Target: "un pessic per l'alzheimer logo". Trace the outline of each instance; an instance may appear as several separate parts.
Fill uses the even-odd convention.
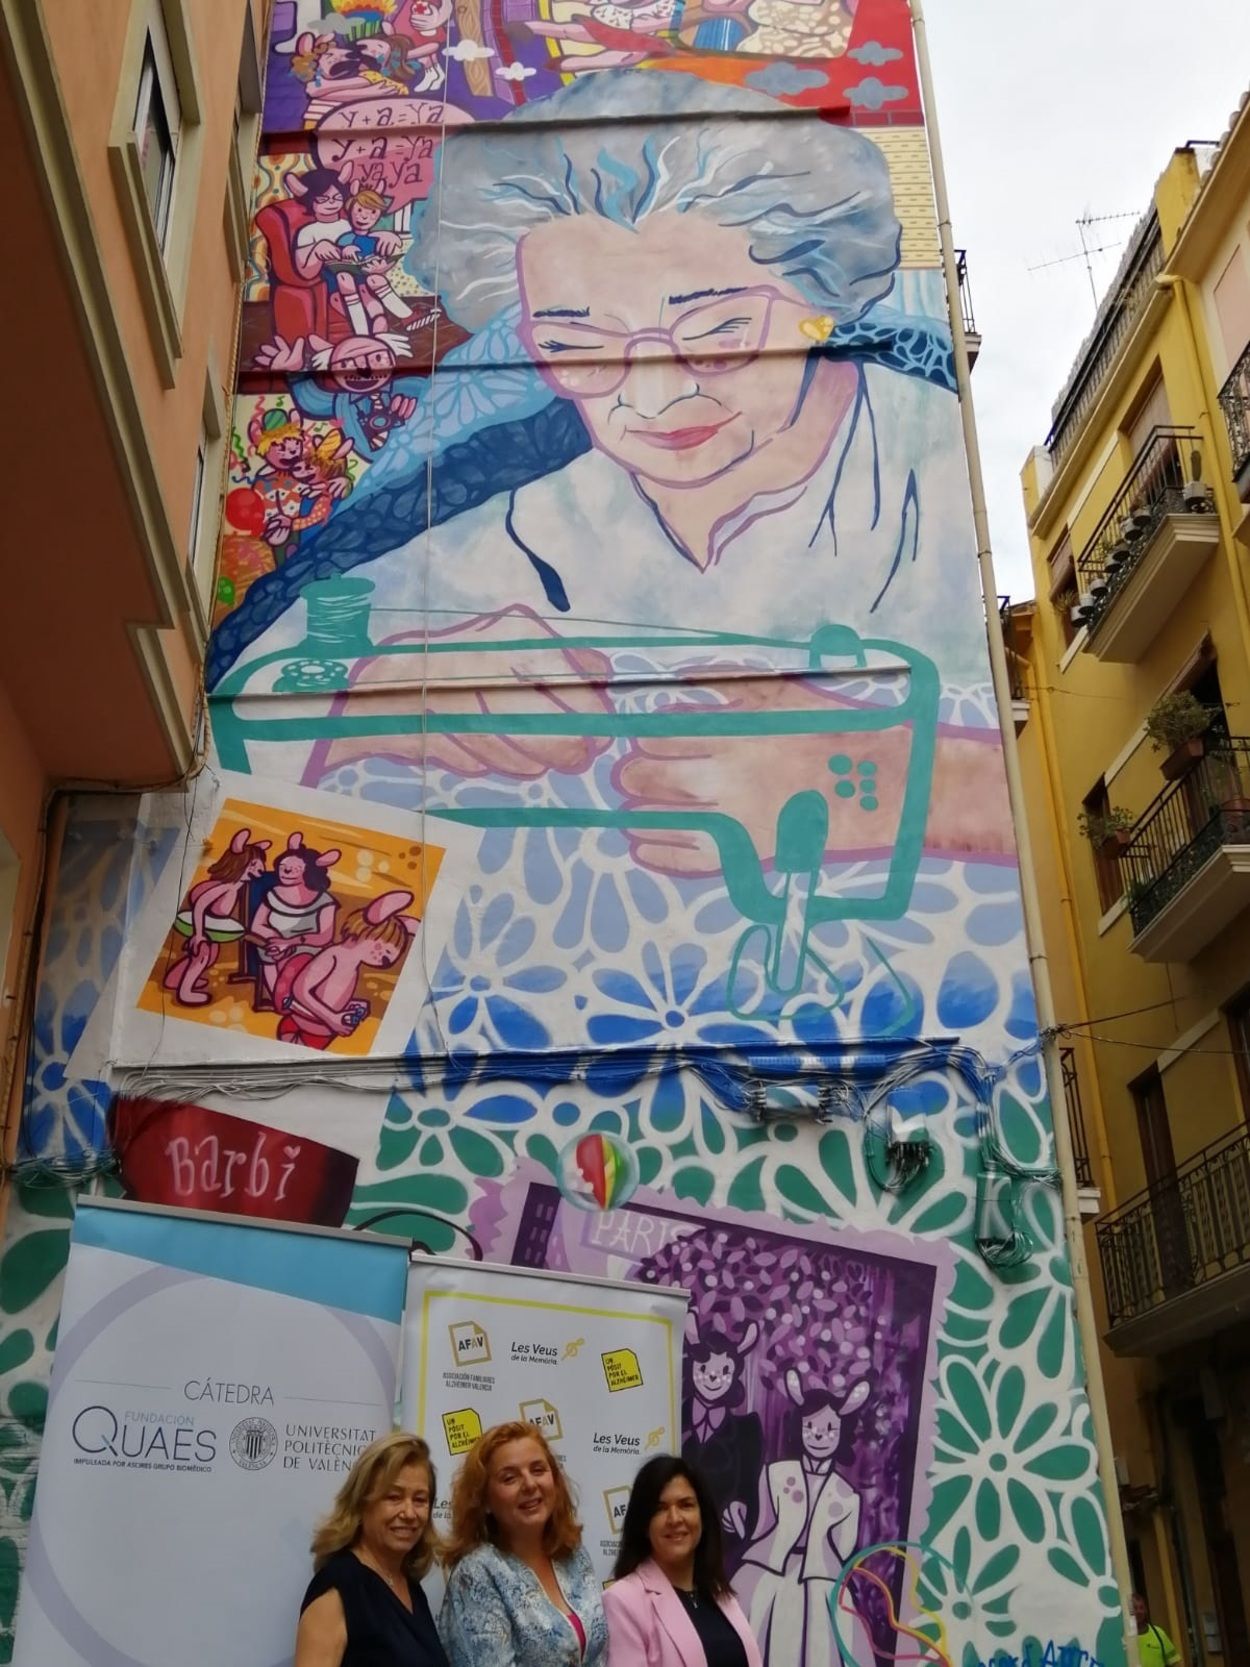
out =
[[[636,1353],[627,1347],[601,1353],[601,1359],[609,1392],[615,1392],[643,1386],[644,1380]]]

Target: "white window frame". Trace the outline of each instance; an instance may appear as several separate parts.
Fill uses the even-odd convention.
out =
[[[109,141],[109,157],[162,385],[173,388],[182,351],[182,325],[197,209],[202,150],[202,100],[190,24],[182,0],[131,0],[131,10]],[[164,224],[159,224],[146,190],[139,155],[140,121],[146,117],[144,70],[150,57],[170,128],[174,160]]]
[[[16,913],[21,867],[20,859],[4,833],[0,830],[0,1044],[6,1040],[13,1013],[16,1009],[15,997],[16,992],[7,979],[7,964],[17,925]]]
[[[226,436],[228,427],[225,392],[211,357],[205,378],[201,428],[197,448],[197,478],[193,478],[191,514],[186,559],[186,579],[201,637],[206,641],[211,627],[222,514],[226,482]]]
[[[181,106],[163,31],[149,30],[145,36],[135,112],[132,126],[137,148],[141,148],[142,137],[152,111],[153,99],[157,101],[169,146],[162,156],[161,175],[157,182],[157,201],[148,200],[159,245],[164,249],[170,225],[178,171],[178,140],[181,128]]]
[[[263,100],[263,78],[250,0],[244,16],[235,115],[234,141],[228,160],[223,227],[231,269],[236,282],[242,282],[246,273],[249,242],[252,187],[259,141]]]

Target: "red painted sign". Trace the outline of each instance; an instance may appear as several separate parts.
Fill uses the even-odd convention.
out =
[[[355,1183],[357,1159],[341,1151],[260,1123],[184,1102],[118,1095],[110,1111],[110,1128],[123,1182],[129,1194],[140,1201],[327,1226],[342,1225]]]

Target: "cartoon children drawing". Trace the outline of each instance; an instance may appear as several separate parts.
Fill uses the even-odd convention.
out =
[[[861,1500],[834,1467],[845,1420],[866,1402],[872,1385],[863,1378],[847,1392],[824,1386],[804,1392],[798,1372],[792,1368],[785,1373],[786,1393],[798,1409],[801,1457],[778,1460],[767,1467],[760,1488],[761,1519],[754,1539],[745,1551],[735,1584],[766,1658],[795,1667],[869,1667],[874,1659],[868,1627],[843,1595],[838,1612],[843,1651],[835,1641],[829,1605],[839,1574],[858,1546]]]
[[[305,430],[299,410],[278,405],[266,408],[257,406],[248,424],[248,438],[261,463],[251,483],[263,505],[262,537],[279,564],[294,552],[301,532],[326,520],[334,501],[348,493],[351,482],[341,464],[350,444],[337,435],[316,442]],[[332,439],[332,453],[325,441]]]
[[[315,335],[290,342],[279,336],[258,350],[255,363],[277,373],[292,374],[292,394],[307,417],[331,419],[363,459],[382,449],[394,429],[402,427],[417,410],[417,395],[402,390],[418,386],[415,377],[395,378],[396,355],[390,339],[355,335],[331,345],[327,339]],[[313,366],[325,376],[301,377],[295,374],[304,369],[310,356]],[[422,318],[423,324],[438,316],[437,311]]]
[[[250,830],[242,829],[234,835],[227,850],[209,868],[207,877],[193,886],[174,922],[174,929],[188,941],[181,957],[165,974],[163,984],[181,1005],[194,1006],[207,1004],[212,998],[203,980],[219,958],[221,944],[241,938],[247,927],[236,911],[249,883],[265,871],[269,840],[250,842]]]
[[[592,3],[578,6],[568,21],[528,20],[511,28],[520,38],[533,37],[599,48],[593,54],[561,56],[557,66],[563,74],[572,74],[638,65],[654,54],[668,41],[674,39],[681,22],[682,0],[596,0]]]
[[[342,923],[335,941],[311,955],[289,954],[278,969],[273,992],[275,1008],[279,1014],[277,1038],[325,1051],[337,1037],[348,1037],[369,1014],[369,1002],[356,996],[357,981],[363,968],[391,968],[401,959],[420,924],[418,917],[403,913],[414,901],[412,893],[403,890],[385,893],[349,915]]]
[[[701,1470],[720,1512],[727,1566],[732,1573],[754,1533],[763,1455],[762,1430],[757,1413],[736,1411],[744,1399],[742,1364],[758,1340],[758,1326],[749,1323],[736,1347],[718,1328],[700,1332],[693,1308],[687,1316],[686,1331],[694,1399],[686,1417],[688,1434],[682,1446],[683,1456]]]
[[[395,234],[375,232],[378,221],[391,206],[390,199],[375,190],[363,187],[350,198],[346,210],[349,230],[337,237],[338,259],[325,261],[322,270],[328,286],[340,299],[354,331],[363,337],[384,332],[388,326],[387,315],[406,321],[412,317],[413,309],[394,291],[388,274],[397,253]]]
[[[345,106],[376,97],[407,97],[409,85],[385,72],[395,64],[391,45],[376,38],[352,41],[330,34],[315,34],[310,31],[299,35],[291,61],[292,74],[307,87],[307,100],[304,121],[305,128],[316,128],[330,119]]]
[[[281,965],[292,955],[310,955],[331,943],[339,904],[330,894],[330,871],[342,856],[336,848],[321,853],[304,845],[302,832],[291,832],[285,849],[274,865],[275,881],[267,890],[251,921],[250,936],[261,941],[261,976],[265,989],[272,995]]]

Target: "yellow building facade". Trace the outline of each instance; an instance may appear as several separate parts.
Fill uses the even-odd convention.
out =
[[[1020,749],[1045,914],[1045,938],[1054,991],[1125,1517],[1136,1581],[1187,1663],[1238,1664],[1250,1659],[1250,771],[1250,171],[1250,100],[1218,146],[1187,145],[1171,156],[1055,408],[1050,436],[1028,458],[1022,475],[1037,601],[1009,611]]]

